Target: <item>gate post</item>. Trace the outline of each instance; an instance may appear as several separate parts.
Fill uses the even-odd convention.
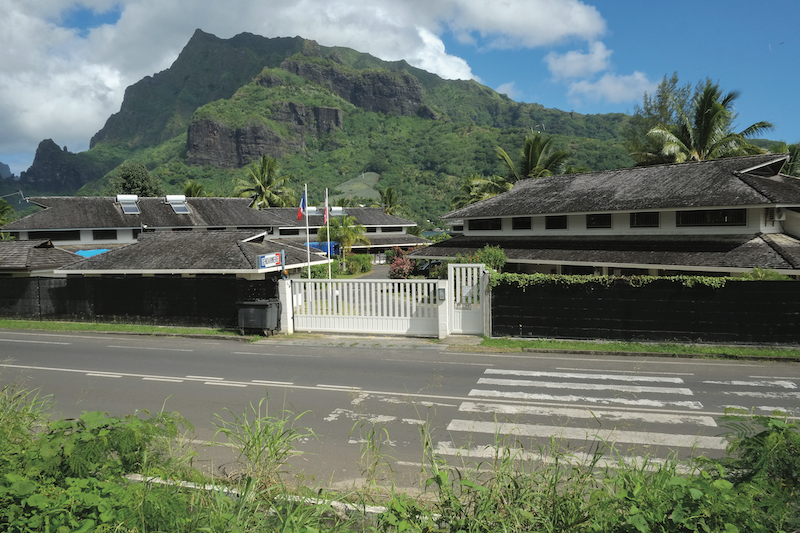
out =
[[[293,311],[294,309],[292,295],[291,280],[285,279],[280,279],[278,282],[278,296],[281,302],[280,332],[284,334],[294,334],[293,319]]]
[[[482,296],[483,306],[483,335],[487,337],[492,337],[492,301],[491,278],[491,272],[484,272],[482,276],[482,284],[483,292]]]
[[[449,316],[450,302],[451,295],[449,294],[447,289],[449,284],[447,279],[443,280],[439,279],[436,284],[437,296],[438,331],[438,337],[440,340],[446,338],[450,333],[450,320]]]

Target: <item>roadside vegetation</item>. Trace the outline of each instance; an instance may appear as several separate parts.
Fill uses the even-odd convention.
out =
[[[364,485],[347,493],[330,493],[323,487],[290,488],[283,482],[296,442],[316,436],[302,425],[303,415],[284,410],[270,411],[268,397],[241,413],[228,411],[216,416],[218,442],[234,447],[241,465],[234,476],[223,479],[209,477],[191,467],[194,451],[184,445],[193,428],[179,414],[165,411],[116,417],[100,412],[86,412],[78,419],[52,420],[52,399],[10,384],[0,391],[0,530],[12,532],[243,532],[269,531],[292,532],[532,532],[800,532],[800,434],[797,423],[777,412],[765,417],[734,411],[720,418],[730,443],[725,458],[697,458],[691,461],[645,459],[637,463],[625,460],[606,444],[598,441],[589,455],[579,456],[555,440],[542,447],[525,450],[518,443],[498,436],[489,459],[477,464],[465,457],[448,460],[436,453],[429,428],[421,428],[423,467],[420,473],[424,494],[415,497],[377,480],[392,460],[381,447],[387,430],[366,423],[353,429],[371,435],[362,454]]]

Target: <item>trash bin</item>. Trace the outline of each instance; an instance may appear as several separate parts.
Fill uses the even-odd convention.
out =
[[[237,302],[238,308],[238,326],[242,334],[250,331],[269,336],[277,330],[278,326],[280,311],[280,300],[276,298],[271,299],[264,299],[251,301]]]

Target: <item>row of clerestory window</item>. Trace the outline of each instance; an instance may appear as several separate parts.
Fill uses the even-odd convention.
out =
[[[718,227],[722,226],[735,227],[742,227],[747,226],[747,209],[717,209],[715,210],[698,210],[676,211],[676,227]],[[660,212],[656,211],[629,212],[629,228],[660,228]],[[502,231],[502,218],[487,218],[485,219],[472,219],[467,221],[467,228],[472,231]],[[607,213],[585,214],[585,229],[612,229],[612,213]],[[545,230],[557,230],[568,229],[568,215],[549,215],[545,217]],[[533,217],[515,217],[511,219],[512,230],[531,230]]]

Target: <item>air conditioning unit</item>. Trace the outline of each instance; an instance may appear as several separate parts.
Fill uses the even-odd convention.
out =
[[[774,208],[766,208],[766,221],[770,222],[773,221],[784,221],[786,217],[785,212],[783,208]]]

